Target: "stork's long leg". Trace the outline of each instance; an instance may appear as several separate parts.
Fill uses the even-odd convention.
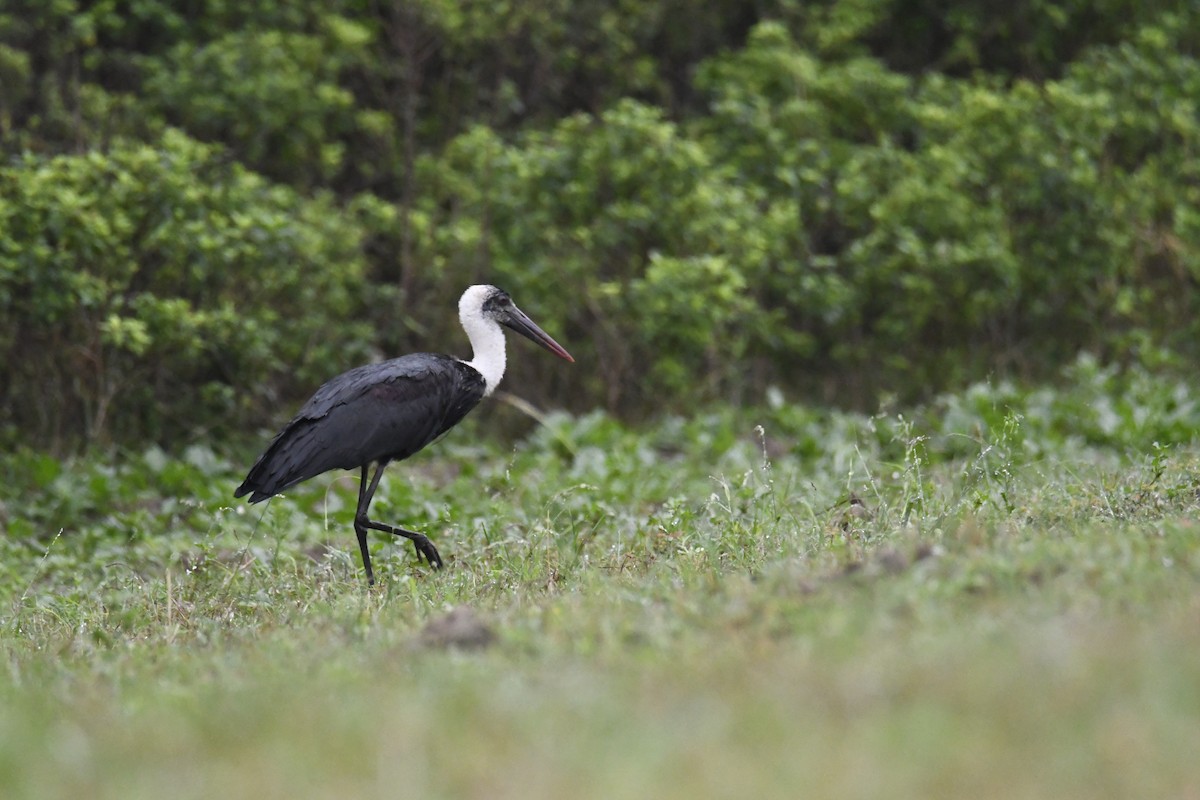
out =
[[[432,567],[440,569],[443,565],[440,555],[428,537],[420,533],[374,521],[368,518],[368,509],[388,461],[380,461],[368,484],[368,466],[363,465],[360,481],[359,500],[354,523],[369,583],[373,586],[374,582],[366,541],[367,530],[371,529],[406,538],[412,541],[419,556],[423,557]]]
[[[361,471],[358,504],[354,521],[354,525],[369,586],[373,586],[375,582],[371,565],[367,541],[367,528],[364,522],[366,518],[366,507],[369,503],[369,499],[364,503],[367,498],[366,489],[368,482],[368,465],[363,465]],[[378,472],[376,476],[376,484],[378,477]]]

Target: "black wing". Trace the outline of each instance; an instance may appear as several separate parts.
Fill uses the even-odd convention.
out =
[[[452,357],[434,354],[416,354],[353,369],[326,382],[279,433],[252,467],[234,497],[251,493],[250,502],[259,502],[307,479],[336,468],[353,469],[381,460],[399,460],[414,454],[460,421],[482,399],[486,383],[475,369]]]

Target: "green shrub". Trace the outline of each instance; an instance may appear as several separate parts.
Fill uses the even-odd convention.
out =
[[[366,353],[466,347],[451,309],[466,283],[501,283],[580,359],[574,371],[545,358],[513,358],[511,384],[532,402],[641,415],[717,401],[759,403],[771,389],[873,411],[888,396],[917,400],[982,379],[1046,379],[1087,351],[1110,363],[1187,367],[1200,352],[1200,59],[1200,18],[1188,2],[1024,2],[999,11],[969,0],[930,12],[897,0],[684,4],[556,0],[531,7],[439,0],[403,4],[270,2],[179,4],[18,0],[0,11],[0,146],[3,150],[0,353],[31,352],[45,364],[3,366],[16,411],[6,427],[48,441],[77,434],[158,437],[248,411],[232,395],[293,403],[314,383]],[[221,141],[219,153],[193,139]]]
[[[345,161],[345,138],[354,127],[354,97],[337,83],[337,71],[346,58],[330,48],[326,38],[276,31],[238,30],[205,44],[181,42],[162,58],[146,62],[144,91],[152,106],[199,138],[224,141],[233,147],[242,161],[273,176],[301,186],[317,184],[336,175]]]
[[[40,442],[68,442],[76,437],[163,438],[202,430],[257,418],[279,390],[298,383],[312,385],[332,369],[362,356],[366,332],[358,322],[364,266],[360,251],[361,228],[341,215],[328,198],[305,199],[223,160],[217,151],[170,130],[156,145],[120,144],[110,152],[48,158],[27,156],[0,170],[0,392],[21,436]]]
[[[733,375],[722,359],[747,347],[754,325],[743,266],[722,253],[722,240],[740,222],[735,215],[753,211],[737,186],[727,183],[702,146],[651,106],[627,100],[595,118],[577,114],[546,132],[534,132],[508,144],[481,127],[455,140],[441,159],[423,161],[422,237],[430,263],[452,275],[487,275],[536,311],[547,329],[560,333],[590,367],[569,380],[611,407],[633,408],[694,390],[699,376],[710,374],[719,388]],[[515,367],[548,377],[553,364],[521,363]]]

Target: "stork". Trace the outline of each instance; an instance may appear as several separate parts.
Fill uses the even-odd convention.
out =
[[[352,369],[324,383],[270,443],[233,495],[238,498],[248,495],[252,504],[272,497],[305,480],[337,468],[361,471],[354,525],[369,586],[375,584],[367,543],[367,530],[376,530],[411,539],[419,556],[438,569],[444,564],[434,544],[423,534],[369,519],[368,510],[386,465],[415,454],[457,424],[483,398],[492,394],[502,378],[507,364],[503,325],[525,336],[561,358],[573,362],[574,358],[515,305],[509,295],[493,285],[470,286],[459,300],[459,318],[474,351],[470,362],[443,354],[417,353]]]

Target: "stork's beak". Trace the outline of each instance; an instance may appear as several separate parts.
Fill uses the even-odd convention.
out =
[[[559,357],[573,363],[574,359],[567,351],[545,332],[514,304],[509,307],[507,317],[500,321],[506,326],[535,342]]]

